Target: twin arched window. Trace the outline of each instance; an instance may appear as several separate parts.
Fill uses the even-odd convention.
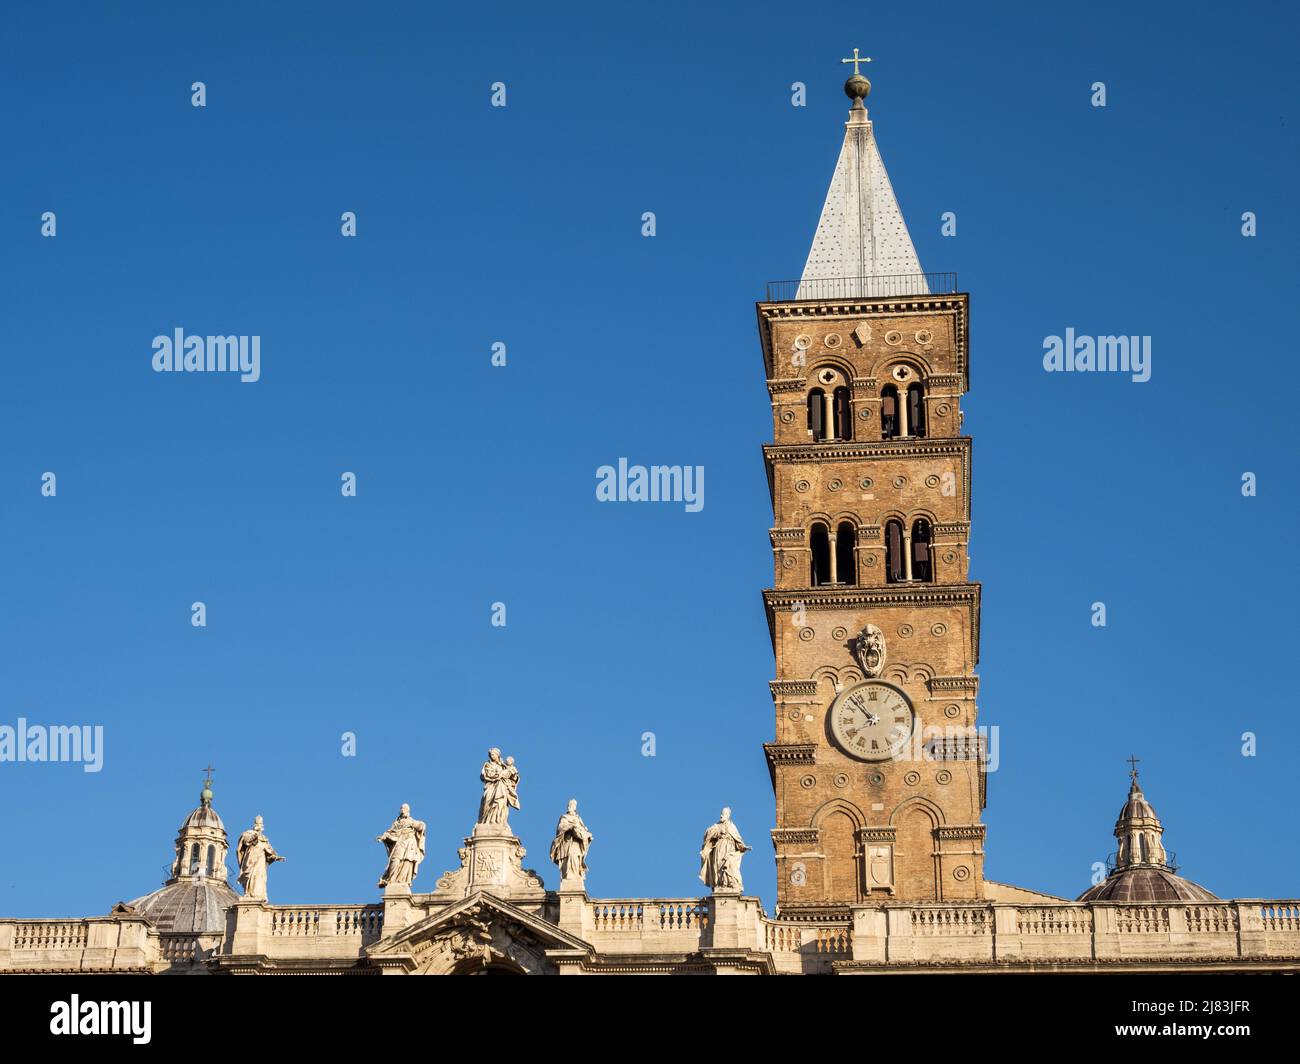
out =
[[[894,518],[885,523],[886,577],[888,582],[931,582],[933,578],[932,548],[933,532],[931,524],[925,517],[914,520],[909,533],[901,520]]]
[[[856,583],[856,529],[849,521],[843,521],[836,527],[833,542],[829,526],[823,522],[815,522],[810,528],[811,572],[811,585],[816,586]]]
[[[926,426],[924,388],[921,383],[911,383],[901,390],[898,385],[890,384],[883,387],[881,394],[881,427],[883,440],[902,437],[922,438],[926,437]]]
[[[809,392],[807,403],[808,430],[814,440],[821,441],[825,440],[846,441],[851,440],[851,406],[848,387],[840,386],[829,390],[818,387]]]

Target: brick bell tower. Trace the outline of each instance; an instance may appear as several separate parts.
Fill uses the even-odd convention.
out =
[[[967,580],[972,441],[961,433],[961,400],[968,387],[968,300],[950,275],[923,274],[881,159],[864,103],[871,84],[856,69],[844,89],[853,102],[842,147],[802,278],[773,284],[756,310],[773,412],[774,442],[764,448],[773,508],[774,588],[764,593],[775,659],[775,741],[764,746],[775,791],[778,906],[784,912],[821,912],[863,902],[983,898],[984,747],[975,731],[981,587]]]

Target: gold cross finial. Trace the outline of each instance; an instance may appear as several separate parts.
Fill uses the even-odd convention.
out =
[[[1135,756],[1131,756],[1128,760],[1131,766],[1131,778],[1135,783],[1137,779],[1137,765],[1140,761]]]
[[[849,58],[845,58],[841,60],[842,64],[852,63],[854,66],[854,76],[860,76],[859,64],[864,63],[869,63],[873,60],[869,57],[863,57],[859,56],[859,49],[855,46],[853,57]]]

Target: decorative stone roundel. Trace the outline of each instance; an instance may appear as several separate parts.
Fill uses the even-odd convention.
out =
[[[931,634],[937,637],[940,637],[946,634],[948,630],[947,625],[942,622],[937,622],[931,628]]]
[[[902,340],[902,334],[897,330],[891,330],[886,333],[884,338],[886,343],[890,345],[898,345]]]
[[[812,774],[803,776],[800,780],[800,785],[805,789],[812,789],[816,784],[816,778]]]
[[[787,569],[791,569],[795,566],[796,562],[793,556],[785,555],[782,560],[782,566]]]
[[[793,721],[798,721],[802,719],[804,714],[801,708],[796,706],[791,708],[788,712],[789,718]]]
[[[836,333],[831,333],[826,335],[823,341],[826,347],[832,349],[837,348],[841,345],[842,339],[840,335]]]
[[[831,634],[833,639],[840,640],[847,638],[847,629],[843,627],[837,627],[833,629]]]
[[[860,482],[860,487],[864,490],[869,490],[873,487],[874,481],[869,477],[863,477]]]
[[[932,342],[933,337],[931,331],[927,329],[923,329],[916,331],[915,336],[916,341],[921,344],[928,344]]]
[[[938,486],[939,482],[938,476],[932,474],[926,478],[925,483],[927,487],[933,488]]]
[[[781,421],[784,423],[789,423],[793,421],[795,417],[794,411],[787,410],[782,412],[781,417]]]
[[[941,770],[936,775],[936,781],[940,784],[946,785],[951,782],[952,778],[951,772],[947,770]]]
[[[843,489],[843,484],[842,480],[838,478],[834,478],[827,484],[829,491],[837,492]]]
[[[868,554],[864,560],[865,564],[869,567],[872,567],[876,565],[876,556],[873,554]]]
[[[943,556],[946,563],[954,563],[957,559],[957,555],[955,551],[948,550]]]
[[[871,410],[865,407],[860,410],[858,415],[860,419],[865,420],[869,420],[871,416]]]
[[[883,784],[884,780],[884,777],[882,773],[877,772],[870,775],[870,780],[873,784],[878,785]]]
[[[801,334],[794,339],[794,347],[798,350],[806,350],[811,344],[811,337],[805,334]]]
[[[842,788],[847,787],[849,780],[848,774],[843,773],[837,773],[833,778],[833,782],[836,787]]]
[[[807,492],[811,486],[809,481],[801,479],[795,482],[795,491],[802,493]]]
[[[960,707],[956,704],[951,704],[945,707],[944,712],[945,716],[951,719],[956,718],[960,713]]]
[[[964,881],[968,879],[970,875],[970,869],[964,865],[960,865],[953,869],[953,878],[959,881]]]
[[[915,771],[909,771],[904,777],[904,782],[909,786],[914,786],[918,784],[921,778],[919,773]]]
[[[946,417],[951,411],[951,407],[946,403],[937,405],[936,412],[939,416]]]
[[[893,485],[896,489],[900,489],[906,486],[907,482],[907,477],[901,475],[894,478]]]
[[[905,623],[899,626],[897,630],[899,635],[905,638],[912,636],[914,631],[913,627],[909,624]]]
[[[799,638],[803,641],[810,641],[814,639],[815,635],[815,631],[810,627],[805,627],[800,630],[800,634]]]

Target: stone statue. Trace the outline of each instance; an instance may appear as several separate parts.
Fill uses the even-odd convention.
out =
[[[488,754],[488,759],[483,765],[479,776],[484,784],[477,824],[497,826],[508,832],[508,808],[520,808],[518,795],[519,773],[512,757],[502,760],[499,748],[492,748]]]
[[[582,883],[588,870],[586,859],[593,837],[577,811],[577,799],[571,799],[568,803],[566,813],[561,816],[558,822],[555,836],[550,849],[550,858],[559,868],[562,882]]]
[[[239,881],[244,890],[244,899],[249,900],[267,900],[267,871],[270,864],[287,859],[275,852],[263,831],[263,818],[259,815],[254,818],[253,827],[240,836],[237,846],[237,857],[240,869]]]
[[[399,816],[377,840],[384,844],[388,855],[388,863],[378,882],[380,889],[389,886],[408,886],[412,883],[425,856],[425,841],[426,827],[425,822],[410,817],[410,804],[403,803],[400,808]]]
[[[730,808],[723,808],[718,822],[710,826],[705,833],[700,853],[701,861],[700,879],[714,891],[740,892],[743,888],[740,870],[742,854],[751,850],[744,842],[738,830],[732,821]]]
[[[884,635],[881,629],[872,624],[867,624],[853,642],[852,652],[865,678],[878,677],[884,669],[886,658]]]

